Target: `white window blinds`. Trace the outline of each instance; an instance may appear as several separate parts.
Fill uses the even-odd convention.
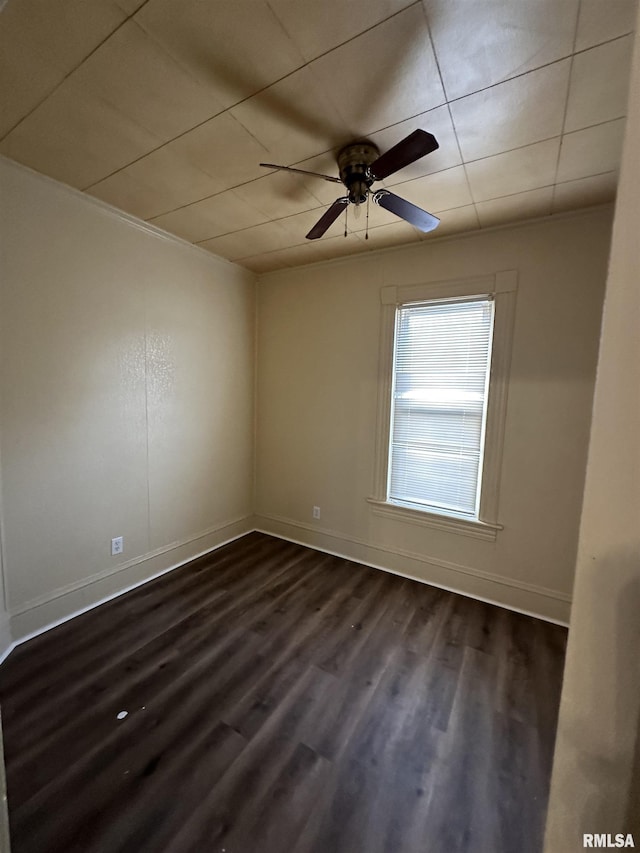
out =
[[[482,296],[469,299],[404,305],[397,308],[391,435],[387,500],[392,502],[413,505],[425,510],[477,518],[490,368],[494,310],[492,298]]]

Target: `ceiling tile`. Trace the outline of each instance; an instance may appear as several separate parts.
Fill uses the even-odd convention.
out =
[[[215,191],[216,181],[184,158],[180,158],[169,147],[163,147],[93,186],[88,190],[91,194],[144,219],[152,218],[197,199]]]
[[[571,54],[578,10],[578,0],[471,0],[422,0],[426,9],[434,45],[448,98],[457,98],[548,64]]]
[[[277,250],[246,258],[244,258],[240,261],[240,265],[258,274],[261,274],[272,271],[285,268],[289,266],[289,249]]]
[[[479,223],[475,205],[466,205],[466,206],[455,208],[450,210],[438,211],[437,216],[441,219],[440,223],[436,229],[432,231],[422,235],[422,239],[433,239],[455,233],[479,229]]]
[[[304,181],[294,174],[283,172],[272,171],[261,178],[235,188],[234,192],[242,199],[270,219],[288,216],[318,207],[319,200],[306,189]],[[335,189],[339,192],[338,184],[334,184]]]
[[[589,48],[633,31],[635,26],[635,17],[637,4],[636,0],[582,0],[580,10],[575,49],[579,51]]]
[[[442,104],[445,100],[422,8],[418,5],[413,5],[387,21],[378,25],[347,44],[311,63],[310,67],[331,100],[335,111],[343,118],[345,142],[366,135]]]
[[[556,185],[555,190],[552,209],[554,213],[590,206],[613,202],[615,200],[617,184],[617,172],[609,172],[604,174],[567,182]]]
[[[308,253],[309,247],[313,248],[313,244],[306,240],[306,244],[295,246],[269,253],[265,253],[242,259],[240,263],[255,272],[263,272],[311,263],[311,259]],[[269,264],[270,269],[259,269],[258,267],[264,263]],[[277,267],[269,258],[273,255],[276,259]]]
[[[309,68],[302,68],[285,79],[271,86],[232,109],[231,113],[270,153],[270,160],[285,165],[316,155],[328,149],[345,143],[344,130],[340,119]]]
[[[310,262],[307,253],[307,246],[303,245],[293,247],[255,255],[244,258],[235,262],[259,274],[270,272],[277,269],[283,269],[288,267],[295,266]]]
[[[204,248],[230,260],[234,260],[290,246],[292,242],[291,238],[286,229],[281,226],[279,222],[273,221],[211,239],[199,244]],[[304,236],[303,234],[299,242],[303,242]]]
[[[311,241],[307,240],[301,245],[292,247],[283,253],[283,257],[291,267],[359,253],[367,251],[369,241],[364,241],[358,234],[352,233],[345,238],[344,236],[324,237],[320,239]]]
[[[570,60],[565,60],[452,103],[451,108],[454,124],[465,161],[475,160],[555,136],[561,134],[563,121],[570,67]]]
[[[7,3],[2,9],[2,25],[0,29],[0,101],[2,108],[0,115],[0,139],[44,98],[104,39],[124,20],[127,14],[119,4],[110,0],[96,0],[89,4],[84,0],[20,0]]]
[[[560,140],[556,138],[470,163],[466,167],[471,191],[476,202],[494,199],[554,184]]]
[[[139,212],[135,214],[145,219],[160,215],[195,200],[203,198],[215,192],[217,181],[183,157],[179,157],[170,147],[164,146],[89,188],[90,193],[103,197],[97,190],[104,192],[128,193],[133,197],[139,190],[147,196],[146,206],[152,201],[153,210],[149,210],[145,215]],[[129,181],[132,185],[131,190],[126,189]]]
[[[196,206],[188,203],[195,199],[200,199],[215,192],[216,181],[187,161],[179,158],[167,148],[162,148],[92,187],[90,193],[143,219],[157,219],[161,215],[179,208],[184,209],[183,205]],[[233,224],[227,223],[223,230],[215,233],[221,234],[231,230],[262,222],[267,218],[236,198],[237,208],[252,214],[249,222],[246,214],[243,220]],[[208,204],[211,200],[207,198],[201,205],[203,210],[209,210]],[[216,236],[210,231],[199,239]],[[209,228],[213,224],[209,219]]]
[[[574,57],[570,83],[565,130],[570,131],[621,117],[626,115],[629,77],[633,36],[627,36],[579,54]]]
[[[435,151],[385,179],[385,186],[393,186],[394,184],[450,168],[461,163],[460,155],[448,107],[445,105],[373,134],[369,137],[383,153],[417,129],[422,129],[434,134],[440,147]]]
[[[503,198],[494,199],[486,202],[481,202],[476,205],[481,227],[487,227],[519,220],[549,215],[551,210],[553,187],[546,187]]]
[[[122,27],[74,72],[75,81],[84,89],[130,117],[163,141],[169,140],[207,119],[220,110],[207,87],[197,80],[136,24],[132,20]]]
[[[278,224],[288,236],[288,241],[287,245],[291,246],[305,243],[307,234],[325,212],[326,207],[321,206],[314,209],[278,220]],[[329,227],[325,233],[329,237],[343,235],[345,226],[345,217],[341,214]],[[350,207],[349,214],[349,233],[352,229],[353,218],[350,211],[354,208]]]
[[[115,4],[123,10],[127,16],[133,15],[147,0],[114,0]]]
[[[141,219],[146,219],[172,206],[170,198],[157,186],[135,178],[126,169],[119,172],[103,181],[99,182],[86,192],[91,195],[117,208]]]
[[[310,60],[353,38],[366,29],[384,20],[395,13],[412,4],[413,0],[367,0],[366,14],[361,4],[339,0],[325,0],[321,3],[302,3],[298,0],[270,0],[270,5],[279,19],[306,59]]]
[[[331,204],[337,197],[346,195],[346,190],[343,185],[326,181],[321,178],[299,176],[304,186],[320,203]],[[336,159],[336,152],[332,150],[317,156],[296,163],[294,167],[330,176],[339,177],[339,172]]]
[[[620,119],[566,134],[562,138],[557,180],[560,182],[573,180],[601,173],[617,170],[619,165],[626,119]]]
[[[268,217],[261,213],[237,195],[235,190],[228,190],[211,197],[155,218],[151,221],[156,225],[193,242],[201,242],[218,236],[266,222]]]
[[[212,3],[205,0],[153,0],[136,13],[135,20],[210,91],[217,104],[228,107],[259,91],[304,64],[304,59],[264,0],[238,0]]]
[[[371,251],[398,245],[403,245],[409,243],[420,242],[421,237],[421,233],[411,225],[396,218],[394,222],[372,227],[369,232],[369,237],[367,241],[367,249]]]
[[[460,166],[448,170],[423,177],[409,182],[394,186],[393,192],[424,209],[435,213],[440,210],[446,210],[471,204],[472,199],[466,177],[464,167]]]
[[[73,75],[10,133],[0,144],[0,152],[34,169],[73,186],[81,188],[91,185],[138,158],[159,144],[159,139],[105,102],[92,96],[76,84]]]
[[[268,153],[262,145],[229,113],[225,112],[168,144],[168,148],[178,156],[188,160],[214,178],[217,190],[222,190],[264,176],[264,171],[259,165]]]

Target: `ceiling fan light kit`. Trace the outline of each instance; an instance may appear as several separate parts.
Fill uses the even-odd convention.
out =
[[[351,143],[341,148],[336,157],[340,178],[290,167],[261,163],[264,167],[303,174],[342,184],[347,188],[347,195],[336,199],[305,237],[309,239],[318,239],[350,204],[356,205],[356,214],[360,206],[370,200],[424,232],[432,231],[440,223],[438,218],[385,189],[371,190],[372,183],[387,177],[439,148],[438,142],[433,135],[419,128],[382,155],[375,144],[365,140]]]

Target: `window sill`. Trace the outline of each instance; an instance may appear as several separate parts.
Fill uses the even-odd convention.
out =
[[[373,514],[397,520],[429,527],[447,532],[464,535],[487,541],[495,541],[499,530],[503,529],[501,525],[485,522],[442,515],[431,512],[415,509],[397,504],[372,498],[366,498],[371,507]]]

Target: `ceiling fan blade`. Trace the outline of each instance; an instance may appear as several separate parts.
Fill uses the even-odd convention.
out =
[[[298,169],[293,167],[288,167],[274,164],[264,163],[258,164],[262,167],[293,172],[296,173],[320,178],[330,182],[343,183],[339,177],[334,177],[310,171]]]
[[[438,218],[420,208],[392,193],[386,190],[380,190],[372,194],[373,201],[380,206],[408,222],[415,227],[424,232],[428,232],[436,228],[440,221]]]
[[[374,180],[381,180],[439,148],[439,144],[433,135],[421,129],[417,129],[375,160],[370,166],[370,172]]]
[[[348,197],[341,197],[336,200],[327,210],[309,232],[306,236],[307,239],[316,239],[323,236],[333,222],[338,218],[341,213],[349,203]]]

